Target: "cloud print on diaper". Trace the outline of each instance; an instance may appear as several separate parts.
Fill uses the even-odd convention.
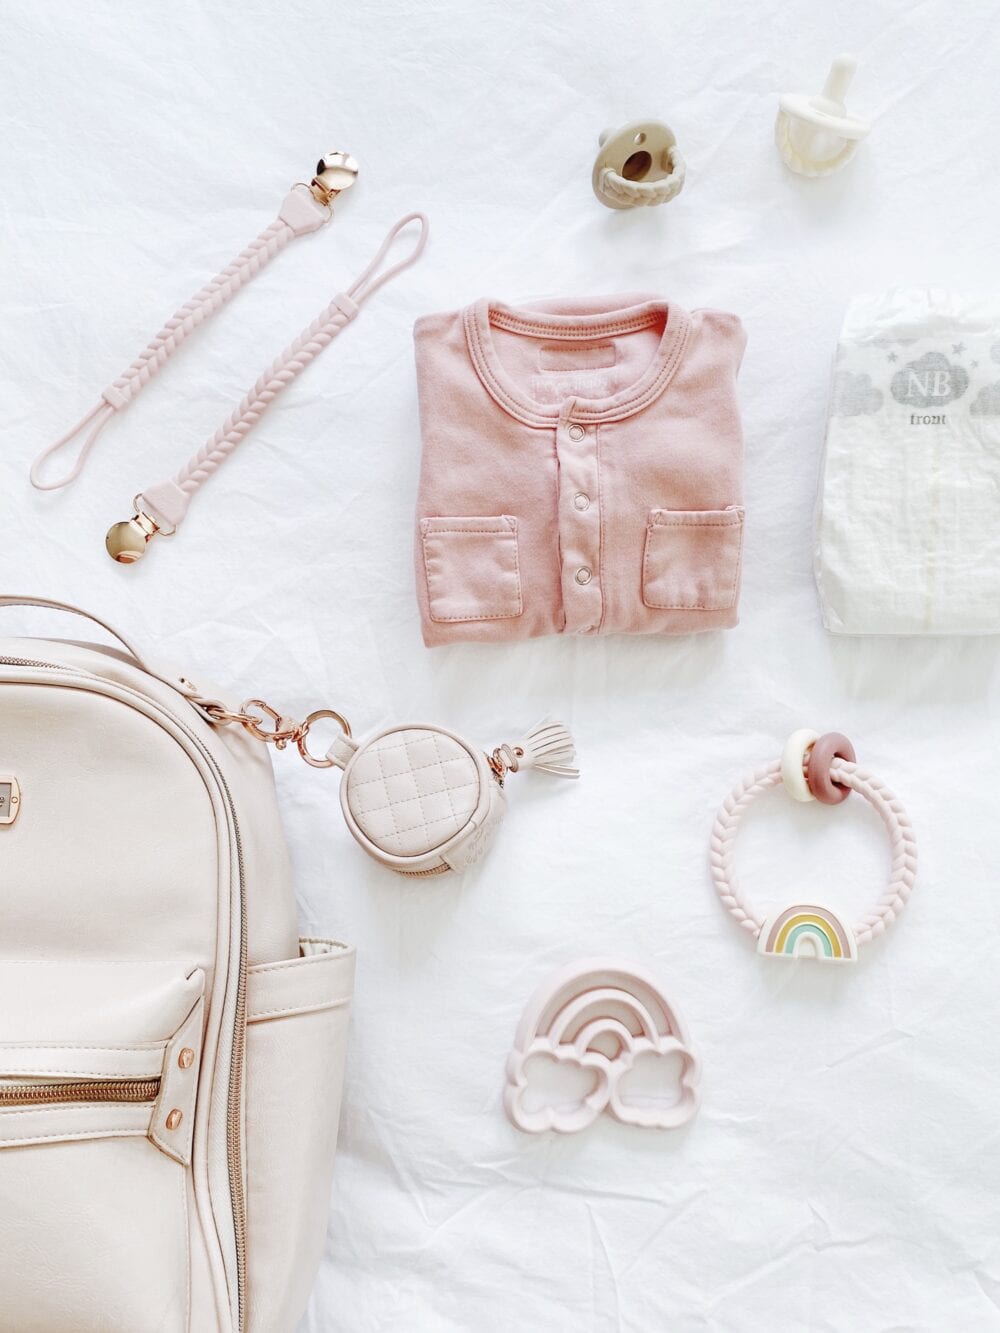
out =
[[[699,1102],[700,1066],[682,1021],[651,977],[617,960],[592,959],[559,971],[538,989],[525,1010],[507,1063],[504,1105],[512,1124],[526,1132],[575,1132],[588,1126],[606,1111],[620,1122],[646,1128],[678,1128],[694,1116]]]
[[[876,414],[883,405],[884,397],[882,391],[875,387],[870,374],[839,371],[834,378],[832,399],[834,416],[848,417]]]
[[[942,353],[928,352],[917,360],[907,363],[893,376],[890,387],[893,398],[901,404],[923,408],[940,407],[961,397],[969,387],[969,375],[963,367],[951,363]]]
[[[970,415],[987,416],[1000,416],[1000,381],[982,387],[969,408]]]

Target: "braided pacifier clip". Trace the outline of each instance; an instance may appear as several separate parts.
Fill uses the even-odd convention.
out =
[[[143,491],[134,501],[135,516],[112,526],[105,541],[109,553],[117,562],[129,564],[139,560],[154,535],[173,536],[185,516],[192,496],[237,447],[276,396],[354,319],[364,301],[419,258],[427,241],[427,217],[417,212],[405,215],[391,229],[370,264],[346,292],[338,293],[323,312],[277,357],[218,430],[175,476]],[[311,184],[292,186],[276,218],[236,259],[189,300],[170,319],[125,372],[103,391],[100,402],[66,433],[40,453],[31,469],[31,481],[38,490],[55,490],[71,484],[79,476],[99,436],[113,416],[135,398],[195,328],[219,310],[295,237],[311,233],[332,219],[331,201],[355,182],[359,166],[347,153],[335,152],[321,159]],[[86,431],[70,471],[49,482],[41,477],[46,461]],[[414,221],[420,226],[417,240],[409,254],[380,273],[379,269],[397,235]]]
[[[791,735],[780,758],[757,769],[732,790],[716,817],[711,836],[710,860],[713,882],[723,904],[740,925],[756,940],[758,953],[778,956],[811,958],[831,962],[856,961],[858,947],[884,933],[902,912],[914,887],[916,867],[916,843],[910,819],[897,797],[878,779],[857,764],[853,744],[839,733],[820,734],[804,729]],[[781,784],[794,800],[839,806],[855,790],[877,811],[888,832],[892,857],[890,878],[877,903],[851,927],[829,908],[814,903],[792,904],[765,917],[745,898],[734,872],[733,843],[746,811],[757,797]]]

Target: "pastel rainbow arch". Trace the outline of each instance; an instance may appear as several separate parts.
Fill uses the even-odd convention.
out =
[[[691,1047],[686,1027],[654,978],[634,965],[611,958],[582,959],[546,979],[527,1003],[507,1063],[504,1105],[513,1126],[529,1134],[549,1130],[567,1134],[583,1129],[605,1112],[624,1124],[645,1128],[674,1129],[688,1122],[699,1106],[700,1061]],[[546,1064],[550,1075],[561,1066],[585,1071],[591,1086],[581,1095],[578,1088],[548,1089],[543,1099],[531,1097],[532,1065]],[[630,1081],[631,1070],[668,1059],[665,1088],[645,1088]]]
[[[830,909],[816,904],[792,905],[766,920],[758,938],[758,953],[778,956],[816,959],[820,961],[839,963],[857,961],[857,946],[853,931]]]

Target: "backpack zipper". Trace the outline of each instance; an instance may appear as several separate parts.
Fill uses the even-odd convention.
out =
[[[240,917],[240,952],[233,1039],[233,1049],[227,1097],[227,1160],[234,1228],[237,1274],[237,1328],[242,1331],[246,1324],[247,1250],[246,1199],[242,1176],[242,1133],[241,1106],[245,1057],[246,1013],[246,993],[248,962],[248,926],[242,841],[231,790],[215,758],[183,720],[160,703],[117,681],[105,682],[98,675],[57,663],[0,655],[0,665],[20,666],[57,670],[71,675],[92,676],[95,681],[112,684],[116,689],[138,695],[146,704],[165,712],[194,745],[212,770],[223,793],[233,822],[239,877]]]
[[[112,1079],[79,1081],[73,1082],[7,1079],[0,1077],[0,1107],[30,1107],[70,1103],[103,1103],[138,1104],[155,1102],[159,1093],[160,1079]]]
[[[248,918],[245,892],[243,846],[233,798],[225,777],[210,754],[205,750],[205,758],[212,766],[228,802],[235,835],[240,888],[240,920],[241,930],[239,971],[237,989],[233,1056],[231,1061],[227,1106],[227,1153],[237,1259],[238,1327],[242,1330],[245,1322],[247,1226],[245,1193],[242,1171],[242,1129],[241,1106],[244,1066],[246,1029],[246,997],[248,962]]]
[[[15,657],[5,656],[0,656],[0,665],[12,665],[67,670],[74,670],[70,668],[57,667],[57,664],[50,662],[44,662]]]

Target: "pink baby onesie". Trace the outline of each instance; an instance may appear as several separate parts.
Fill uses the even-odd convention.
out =
[[[424,640],[428,647],[463,641],[510,641],[549,634],[686,633],[735,625],[743,546],[742,439],[735,384],[746,338],[737,316],[712,310],[687,311],[650,296],[545,301],[525,310],[483,300],[462,311],[424,316],[414,325],[423,448],[416,543],[417,585]]]

